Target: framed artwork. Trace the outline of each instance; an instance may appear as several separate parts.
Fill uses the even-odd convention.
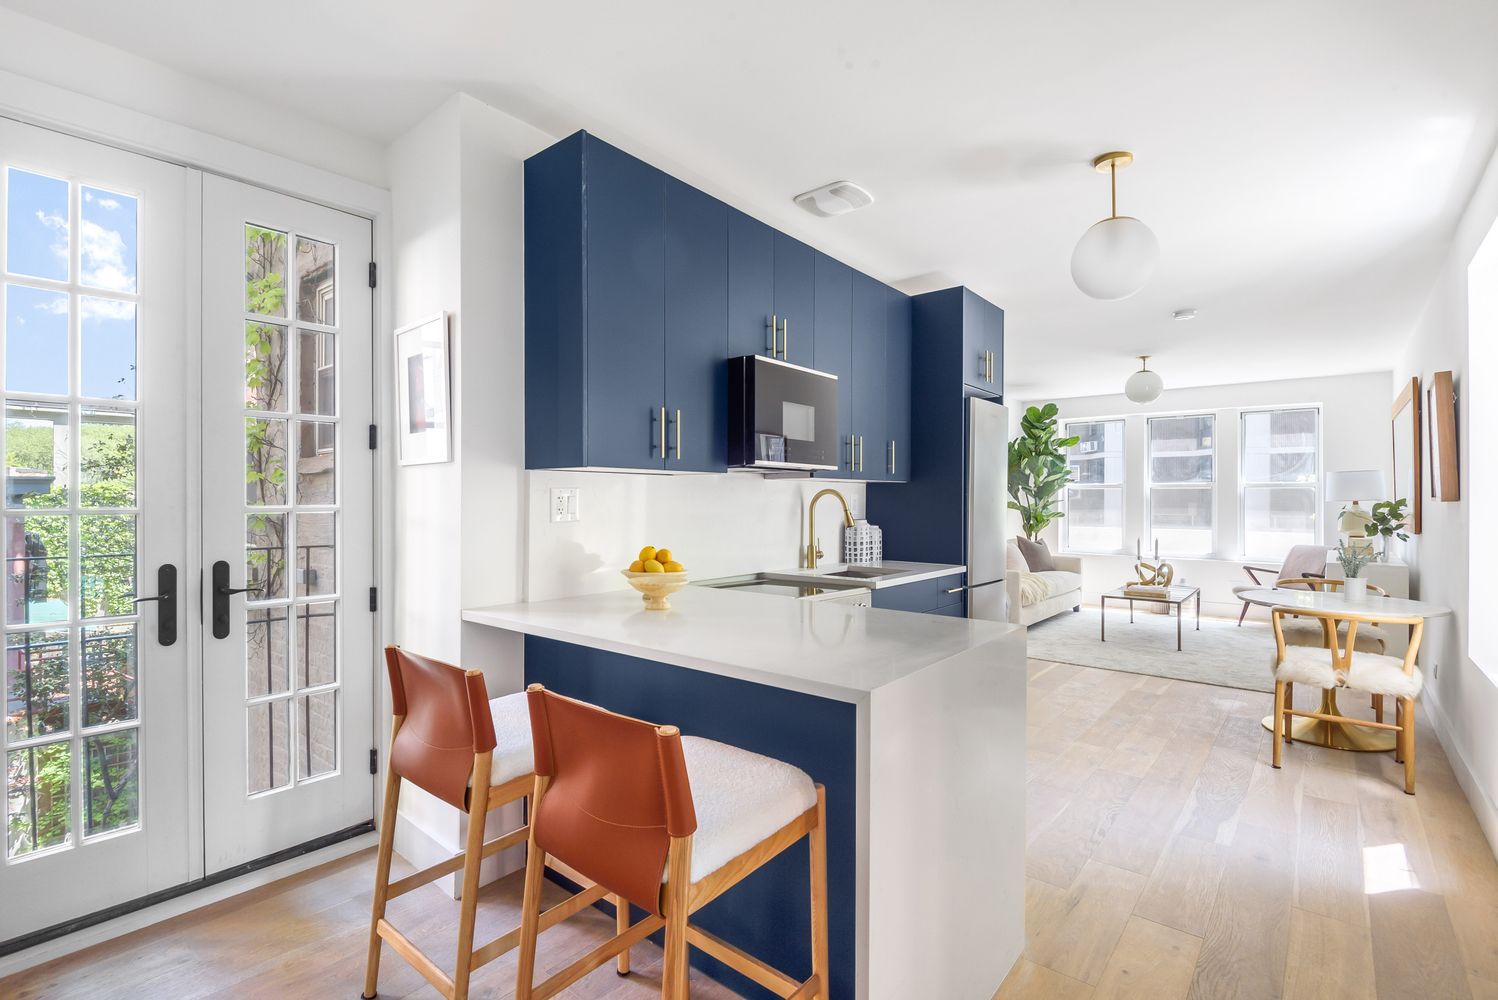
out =
[[[451,403],[447,314],[443,312],[395,331],[395,378],[397,393],[397,435],[399,442],[399,462],[403,465],[441,463],[451,460]]]
[[[1460,499],[1459,464],[1453,371],[1442,371],[1434,373],[1429,398],[1430,402],[1427,415],[1432,496],[1439,501],[1456,501]]]
[[[1408,531],[1417,534],[1421,532],[1423,503],[1422,484],[1422,396],[1419,377],[1411,377],[1392,407],[1393,479],[1394,493],[1389,499],[1407,499],[1409,503]]]

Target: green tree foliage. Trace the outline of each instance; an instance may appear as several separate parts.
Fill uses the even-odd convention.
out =
[[[1008,443],[1008,489],[1011,498],[1007,507],[1020,513],[1025,536],[1033,540],[1053,521],[1064,516],[1057,504],[1057,498],[1071,478],[1064,451],[1078,443],[1080,437],[1058,438],[1057,433],[1057,404],[1048,403],[1043,407],[1030,406],[1021,417],[1021,435]]]

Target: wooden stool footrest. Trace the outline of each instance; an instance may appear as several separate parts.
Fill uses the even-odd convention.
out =
[[[410,941],[382,917],[377,924],[378,935],[383,939],[445,997],[450,998],[454,995],[454,982]]]
[[[560,903],[543,912],[539,920],[538,933],[543,931],[572,916],[601,899],[607,894],[607,890],[600,886],[594,885],[582,890]],[[511,931],[473,951],[472,964],[475,969],[501,956],[517,946],[520,939],[520,928]]]
[[[536,987],[532,994],[533,1000],[545,1000],[559,993],[580,980],[590,972],[614,958],[620,953],[638,944],[650,935],[664,928],[666,922],[662,917],[651,915],[639,923],[631,926],[630,930],[607,941]]]
[[[446,875],[461,870],[465,865],[466,853],[460,853],[444,861],[390,883],[385,898],[387,902]],[[480,857],[487,858],[500,851],[525,843],[528,837],[529,827],[525,826],[486,843]]]
[[[781,997],[815,996],[815,988],[809,993],[805,992],[805,985],[816,986],[812,980],[805,984],[788,976],[759,959],[690,923],[687,929],[687,942]]]

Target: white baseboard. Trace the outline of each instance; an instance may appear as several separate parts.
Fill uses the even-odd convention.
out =
[[[16,973],[154,924],[201,908],[374,846],[378,843],[377,835],[371,832],[233,879],[200,889],[76,932],[0,958],[0,978]]]
[[[1459,784],[1462,789],[1494,855],[1498,858],[1498,808],[1487,792],[1476,779],[1469,764],[1455,740],[1452,727],[1438,701],[1428,697],[1420,699],[1432,724],[1433,730],[1444,750]]]

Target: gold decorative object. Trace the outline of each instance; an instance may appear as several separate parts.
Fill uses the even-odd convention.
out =
[[[1174,576],[1174,566],[1167,561],[1160,560],[1159,555],[1158,539],[1155,544],[1154,563],[1143,561],[1138,540],[1136,540],[1136,561],[1134,569],[1138,578],[1138,584],[1143,586],[1170,587]]]

